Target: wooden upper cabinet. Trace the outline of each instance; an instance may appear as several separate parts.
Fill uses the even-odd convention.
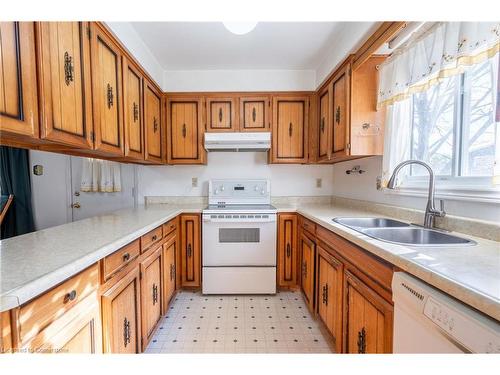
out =
[[[144,84],[145,121],[145,147],[146,151],[144,160],[156,163],[161,163],[165,161],[165,146],[164,137],[165,139],[164,122],[162,113],[162,102],[161,93],[157,91],[157,89],[145,79]]]
[[[278,214],[278,283],[280,287],[292,287],[297,285],[297,270],[298,266],[297,262],[298,258],[297,249],[297,215],[293,213],[291,214]]]
[[[148,343],[161,316],[161,301],[162,297],[161,282],[161,271],[162,267],[161,262],[161,255],[162,247],[159,246],[144,260],[140,263],[141,273],[141,307],[142,329],[142,351],[146,348]]]
[[[393,306],[351,273],[346,271],[345,274],[346,295],[345,306],[346,336],[345,340],[347,353],[392,353],[393,313]]]
[[[140,290],[139,273],[139,267],[136,267],[115,284],[102,294],[101,301],[102,311],[104,352],[111,353],[127,353],[132,354],[141,352]]]
[[[317,131],[318,129],[317,140],[318,144],[317,157],[318,162],[324,161],[330,159],[330,135],[332,131],[332,117],[331,115],[333,106],[332,101],[333,97],[332,92],[332,85],[330,84],[320,92],[318,102],[319,106],[318,115],[318,124]]]
[[[343,307],[343,263],[320,246],[318,246],[318,273],[317,277],[318,281],[317,299],[318,313],[320,317],[333,337],[335,342],[335,347],[337,354],[342,352],[343,331],[342,327]]]
[[[258,131],[270,131],[270,101],[268,96],[259,96],[257,97],[240,97],[240,116],[239,131],[257,132]]]
[[[124,155],[123,137],[122,90],[122,71],[121,52],[114,40],[109,37],[106,32],[94,23],[92,23],[91,27],[92,45],[91,43],[92,75],[92,90],[94,114],[95,149],[104,153],[114,155]]]
[[[181,237],[180,241],[181,251],[181,269],[182,287],[200,287],[201,283],[200,276],[201,255],[200,246],[201,231],[200,230],[200,215],[194,214],[188,215],[181,215],[180,221]]]
[[[0,136],[8,134],[39,138],[36,68],[35,63],[34,22],[0,22]]]
[[[125,156],[131,158],[142,160],[144,159],[144,116],[143,93],[143,77],[135,65],[124,58],[123,61],[123,84],[124,106],[124,134]]]
[[[207,118],[206,123],[206,132],[223,132],[238,131],[237,104],[237,97],[206,97],[206,114]]]
[[[309,97],[305,96],[295,97],[277,96],[273,98],[272,160],[273,163],[306,163],[308,158],[307,152],[309,105]]]
[[[300,242],[299,247],[301,263],[301,286],[303,295],[310,310],[313,311],[314,309],[314,283],[315,277],[314,273],[315,269],[316,244],[306,235],[303,232],[300,237]]]
[[[347,67],[339,72],[332,80],[333,110],[333,121],[330,144],[331,157],[333,158],[346,155],[348,146],[348,132],[347,127],[349,123],[349,86],[349,67]]]
[[[41,138],[67,145],[85,149],[93,149],[92,133],[93,129],[90,55],[89,22],[42,22],[37,24],[37,47],[39,59],[38,65],[40,94],[41,128]]]
[[[167,138],[169,143],[168,160],[168,164],[203,164],[205,160],[205,152],[203,148],[203,112],[202,99],[199,97],[181,97],[179,98],[167,97],[166,103],[168,136]]]

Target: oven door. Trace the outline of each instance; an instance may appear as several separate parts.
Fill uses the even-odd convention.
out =
[[[208,214],[203,216],[203,266],[207,267],[222,266],[276,266],[276,234],[277,230],[276,225],[276,214],[268,214],[268,218],[247,220],[239,219],[212,218]]]

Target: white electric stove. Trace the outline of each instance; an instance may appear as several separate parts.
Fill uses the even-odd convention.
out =
[[[203,212],[203,232],[202,293],[207,294],[276,294],[276,260],[277,210],[271,204],[270,181],[261,179],[250,180],[209,180],[209,205]]]

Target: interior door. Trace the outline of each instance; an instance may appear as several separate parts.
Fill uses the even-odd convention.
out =
[[[109,193],[99,192],[85,192],[81,191],[82,168],[84,158],[72,156],[70,157],[71,175],[71,197],[72,203],[70,208],[73,221],[79,220],[108,213],[123,208],[133,207],[135,202],[134,194],[135,180],[134,175],[137,167],[131,164],[120,163],[121,173],[121,191]]]

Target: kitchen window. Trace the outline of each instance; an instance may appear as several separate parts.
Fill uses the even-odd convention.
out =
[[[427,162],[435,171],[438,182],[438,187],[447,188],[487,189],[492,188],[492,179],[494,167],[496,144],[500,130],[500,124],[496,118],[497,71],[499,61],[498,57],[472,66],[463,73],[445,78],[438,84],[411,96],[411,158]],[[402,187],[418,187],[427,183],[428,173],[420,166],[412,164],[410,174]]]

